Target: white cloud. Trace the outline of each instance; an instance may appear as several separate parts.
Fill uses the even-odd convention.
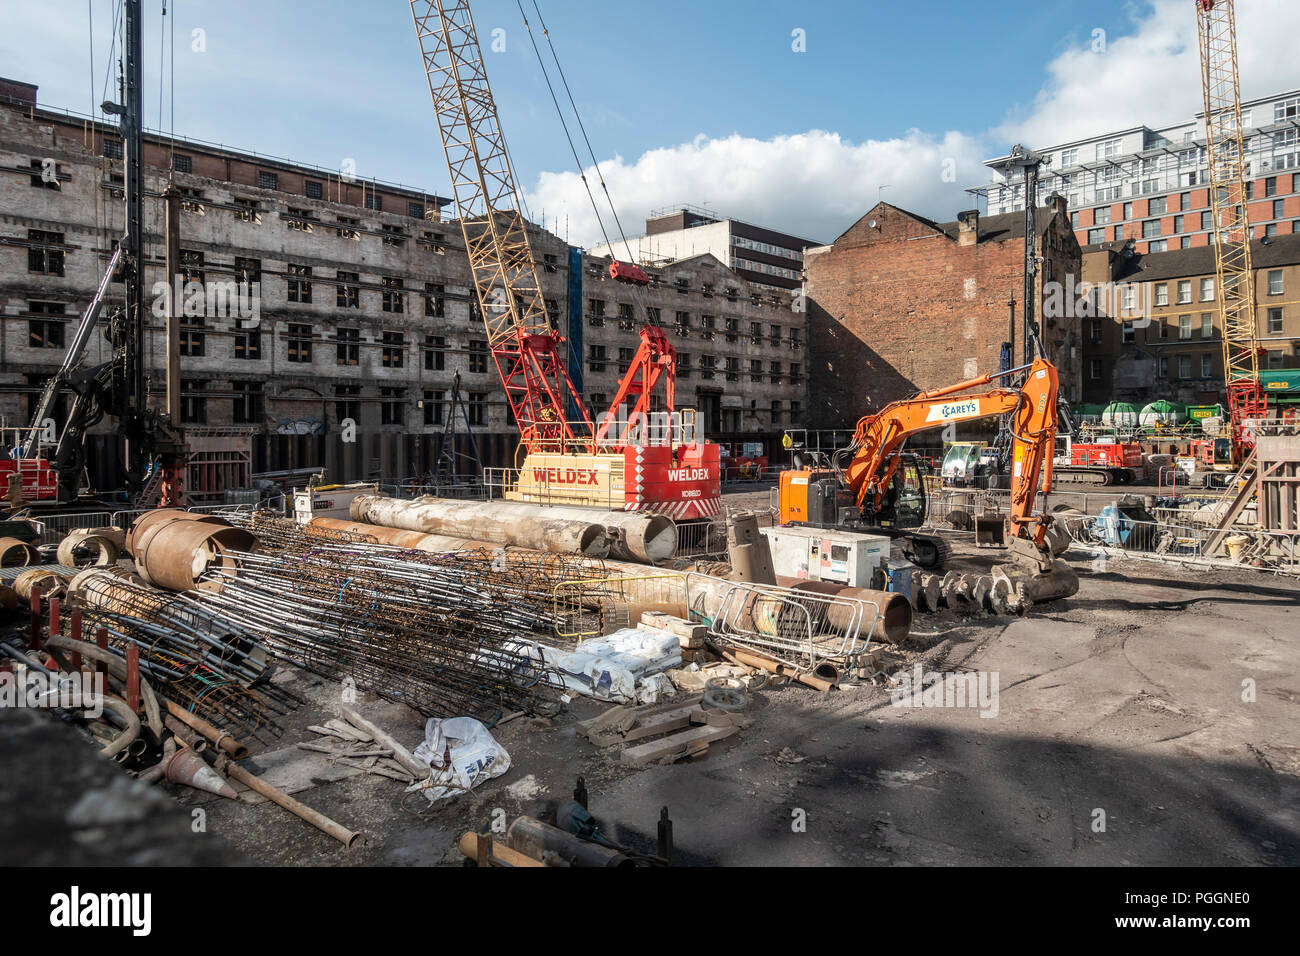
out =
[[[1069,42],[1045,67],[1046,80],[1037,94],[992,130],[931,134],[916,129],[900,138],[853,143],[834,133],[817,130],[762,140],[735,135],[720,139],[697,138],[692,142],[650,151],[630,163],[620,157],[600,163],[628,235],[640,234],[648,211],[680,201],[707,205],[721,213],[823,241],[830,241],[875,203],[882,184],[886,201],[943,221],[975,202],[963,189],[989,181],[983,159],[1005,154],[1016,141],[1037,148],[1138,125],[1160,126],[1185,121],[1199,112],[1202,103],[1194,8],[1190,0],[1155,0],[1148,4],[1129,6],[1126,22],[1096,24],[1104,32],[1104,50],[1095,53],[1093,29]],[[1242,93],[1247,100],[1300,86],[1294,65],[1294,38],[1300,31],[1300,5],[1291,0],[1237,0]],[[543,173],[527,198],[534,217],[544,211],[548,226],[567,233],[571,242],[588,245],[602,241],[585,189],[576,173]],[[943,180],[943,163],[950,158],[955,165],[955,182]],[[602,199],[594,173],[587,170],[593,191]]]
[[[962,188],[982,178],[983,148],[974,138],[953,131],[938,137],[914,130],[900,138],[852,143],[834,133],[816,130],[764,140],[734,135],[724,138],[698,137],[690,143],[652,150],[630,164],[618,156],[600,166],[628,236],[639,235],[649,210],[679,201],[708,206],[725,215],[775,227],[818,241],[829,242],[876,202],[882,185],[884,199],[924,214],[946,218],[971,203]],[[603,239],[581,178],[574,173],[543,173],[527,197],[530,212],[564,233],[567,222],[569,241],[590,246]],[[618,239],[593,170],[586,174],[599,203],[612,241]]]
[[[1188,0],[1156,0],[1142,11],[1130,7],[1130,22],[1117,25],[1098,23],[1095,28],[1105,31],[1104,45],[1095,52],[1093,35],[1072,44],[1047,65],[1047,80],[1029,106],[1014,113],[990,134],[993,141],[1045,147],[1136,125],[1160,126],[1188,120],[1202,108],[1202,99],[1195,8]],[[1291,0],[1237,0],[1236,9],[1242,94],[1247,100],[1296,87],[1295,36],[1300,32],[1300,5]]]

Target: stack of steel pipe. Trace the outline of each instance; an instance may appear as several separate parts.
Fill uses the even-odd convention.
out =
[[[376,495],[361,495],[352,500],[349,514],[354,521],[396,529],[500,545],[508,545],[558,553],[650,563],[672,557],[676,548],[676,527],[670,519],[656,515],[504,501],[470,502],[426,496],[408,501]]]

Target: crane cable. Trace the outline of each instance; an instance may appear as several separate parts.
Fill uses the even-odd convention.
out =
[[[627,238],[592,146],[563,69],[556,50],[539,8],[537,0],[532,1],[538,20],[551,53],[592,162],[595,171],[628,256],[629,263],[635,261]]]
[[[531,26],[522,4],[522,0],[516,0],[517,5],[536,56],[545,82],[555,107],[582,181],[597,219],[598,225],[607,245],[610,241],[600,212],[564,115]]]
[[[580,176],[607,247],[613,247],[602,216],[547,69],[530,22],[520,0],[515,0],[568,143]],[[626,238],[592,147],[555,49],[537,4],[537,0],[532,0],[539,23],[547,40],[561,80],[592,159],[592,163],[598,177],[629,257],[629,261],[634,261]],[[640,287],[634,284],[631,288],[635,305],[642,314],[644,322],[650,324],[650,311]],[[599,421],[604,422],[616,412],[613,408],[599,414]],[[598,422],[593,415],[593,424]]]

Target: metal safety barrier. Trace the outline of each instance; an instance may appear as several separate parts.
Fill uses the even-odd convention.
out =
[[[678,610],[687,607],[687,590],[684,576],[675,573],[604,577],[559,582],[552,589],[554,632],[558,638],[582,640],[611,632],[620,628],[635,626],[643,610]]]
[[[709,623],[710,631],[724,643],[746,647],[790,664],[799,670],[814,670],[821,664],[830,663],[839,668],[854,668],[867,650],[881,610],[875,601],[818,594],[776,586],[737,582],[726,588],[717,610]]]
[[[53,514],[33,514],[28,508],[15,513],[14,517],[33,521],[38,525],[40,537],[39,545],[57,545],[71,530],[79,528],[104,527],[113,523],[113,512],[106,510]]]
[[[1153,522],[1130,519],[1122,515],[1111,514],[1092,516],[1072,516],[1063,522],[1074,542],[1110,555],[1211,567],[1251,568],[1300,577],[1300,533],[1277,532],[1234,527],[1223,529],[1181,523]]]

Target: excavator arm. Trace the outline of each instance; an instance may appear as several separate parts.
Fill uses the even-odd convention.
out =
[[[1005,544],[1016,563],[1033,570],[1029,575],[1003,564],[992,569],[995,586],[1005,588],[1009,606],[1020,608],[1077,593],[1078,579],[1068,565],[1054,557],[1068,541],[1046,514],[1034,513],[1038,489],[1051,492],[1052,462],[1057,424],[1058,375],[1055,366],[1041,356],[1032,363],[922,393],[890,405],[858,421],[851,444],[832,455],[831,468],[797,469],[782,473],[780,489],[781,522],[885,534],[905,541],[904,552],[919,566],[931,571],[941,568],[950,548],[941,536],[905,530],[919,526],[924,515],[924,483],[904,447],[911,436],[954,423],[1007,415],[1011,440],[1011,484],[1009,516],[976,516],[976,530],[992,530],[991,543]],[[922,506],[903,509],[904,489],[913,484]],[[1020,387],[993,384],[1023,371],[1027,375]]]
[[[880,512],[901,460],[900,452],[910,436],[955,422],[1009,415],[1012,433],[1012,458],[1010,520],[1013,537],[1032,541],[1038,550],[1043,550],[1047,523],[1033,512],[1040,479],[1045,493],[1050,492],[1052,480],[1052,454],[1056,434],[1058,380],[1056,367],[1040,357],[1029,366],[1026,382],[1021,388],[999,387],[972,394],[965,394],[1024,368],[991,374],[920,394],[892,404],[858,422],[850,452],[854,455],[842,475],[859,509],[866,514]]]

